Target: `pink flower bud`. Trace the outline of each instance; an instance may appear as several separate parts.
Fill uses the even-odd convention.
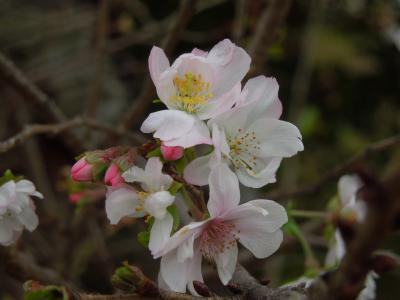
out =
[[[69,201],[73,204],[78,204],[84,195],[86,193],[82,192],[76,192],[70,195],[69,196]]]
[[[120,184],[125,182],[118,167],[115,163],[112,163],[107,170],[105,174],[104,180],[106,184],[112,186],[116,186]]]
[[[74,181],[91,181],[93,176],[92,167],[86,160],[84,156],[72,166],[71,171],[71,176]]]
[[[163,156],[164,159],[167,160],[172,161],[180,159],[183,156],[184,148],[179,146],[175,146],[173,147],[167,146],[162,143],[161,146],[161,152]]]

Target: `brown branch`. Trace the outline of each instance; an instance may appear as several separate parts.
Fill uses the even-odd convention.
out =
[[[22,96],[23,100],[30,104],[38,111],[40,116],[47,121],[58,123],[66,122],[66,117],[56,104],[32,82],[31,82],[15,64],[0,52],[0,77],[10,85]],[[82,140],[72,133],[66,132],[65,135],[65,141],[71,149],[76,149],[84,146]]]
[[[53,124],[41,124],[27,125],[24,130],[12,137],[0,143],[0,154],[8,151],[20,144],[30,137],[41,134],[59,134],[74,127],[83,126],[95,130],[102,131],[108,134],[111,134],[129,139],[132,143],[138,144],[142,143],[144,140],[141,135],[136,134],[128,132],[124,130],[117,129],[113,126],[100,123],[92,119],[88,118],[77,117],[75,118],[61,123]]]
[[[167,35],[161,44],[161,46],[164,50],[167,56],[172,54],[179,40],[181,34],[190,20],[196,7],[196,0],[182,0],[179,13],[175,20],[171,25]],[[130,128],[140,120],[149,108],[152,103],[150,98],[155,97],[155,90],[151,80],[148,75],[143,84],[143,88],[134,103],[124,116],[120,128]]]
[[[296,197],[311,195],[318,192],[328,183],[332,181],[336,180],[341,176],[349,172],[360,162],[375,154],[379,153],[393,146],[400,144],[400,135],[397,135],[390,137],[372,144],[368,146],[363,150],[358,153],[346,161],[342,164],[335,167],[331,170],[325,174],[321,176],[317,182],[310,184],[305,184],[300,188],[290,191],[279,191],[268,194],[268,198],[276,200],[284,200]]]
[[[262,14],[258,22],[255,32],[251,39],[247,50],[252,59],[252,67],[246,77],[249,78],[258,73],[264,66],[267,59],[266,52],[267,50],[277,38],[278,32],[286,19],[292,0],[270,0],[269,3]]]

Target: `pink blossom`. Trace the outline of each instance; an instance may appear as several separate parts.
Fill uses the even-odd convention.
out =
[[[74,164],[71,169],[71,176],[74,181],[88,181],[92,180],[93,173],[92,170],[92,165],[91,165],[86,161],[85,157],[83,157]]]
[[[170,161],[178,160],[179,159],[183,156],[184,148],[177,146],[172,147],[168,146],[167,146],[163,143],[162,143],[160,148],[164,159]]]
[[[161,257],[160,277],[167,287],[176,292],[185,292],[187,287],[193,295],[198,295],[192,286],[194,280],[203,282],[201,267],[202,258],[215,261],[220,279],[225,286],[232,277],[236,266],[238,251],[237,243],[238,241],[258,258],[268,257],[278,249],[282,241],[283,237],[281,226],[287,222],[287,215],[285,209],[274,201],[261,199],[251,201],[239,206],[240,196],[238,179],[226,164],[220,164],[211,171],[209,180],[210,190],[210,198],[207,206],[211,217],[204,221],[191,223],[177,231],[165,244],[163,248],[153,253],[155,258]]]
[[[106,184],[112,186],[116,186],[120,184],[125,182],[122,176],[118,166],[114,163],[112,163],[107,170],[105,174],[104,181]]]

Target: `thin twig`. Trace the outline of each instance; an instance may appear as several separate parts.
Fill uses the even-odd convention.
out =
[[[301,187],[291,191],[279,191],[272,193],[268,194],[268,198],[276,200],[282,200],[309,195],[316,193],[322,189],[328,182],[336,180],[341,176],[352,170],[356,164],[364,160],[372,155],[379,153],[393,146],[400,144],[400,135],[395,135],[367,146],[366,148],[355,155],[342,164],[335,167],[324,175],[321,176],[319,180],[314,183],[306,184]]]
[[[278,32],[285,20],[289,10],[292,0],[270,0],[269,3],[262,14],[258,22],[255,32],[251,39],[247,50],[252,59],[252,68],[246,77],[249,78],[260,72],[258,71],[263,68],[267,59],[266,53],[268,49],[276,39]]]
[[[42,134],[53,134],[55,135],[61,133],[74,127],[84,126],[94,130],[102,131],[108,134],[111,134],[129,139],[132,143],[139,144],[145,141],[140,135],[117,129],[113,126],[100,123],[92,119],[88,118],[77,117],[75,118],[61,123],[53,124],[41,124],[27,125],[24,130],[12,137],[0,143],[0,153],[6,152],[10,150],[16,146],[22,143],[27,139],[32,136]]]

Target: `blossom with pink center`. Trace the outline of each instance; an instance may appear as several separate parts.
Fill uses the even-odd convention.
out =
[[[179,159],[183,156],[184,152],[184,148],[177,146],[172,147],[170,146],[166,146],[163,142],[160,147],[162,155],[164,159],[170,161],[174,161]]]
[[[72,166],[71,171],[71,176],[74,181],[91,181],[93,177],[93,166],[86,161],[85,157],[84,157],[80,159]]]
[[[287,215],[285,209],[274,201],[261,199],[251,201],[239,206],[240,196],[238,179],[232,171],[224,164],[220,164],[211,171],[209,180],[210,190],[210,196],[207,206],[211,217],[204,221],[190,223],[179,230],[166,242],[164,247],[153,254],[156,259],[162,255],[160,271],[160,280],[170,289],[177,292],[185,292],[187,287],[193,295],[197,295],[193,285],[194,280],[203,282],[201,267],[202,258],[216,262],[219,276],[223,284],[227,284],[231,278],[236,266],[238,252],[237,241],[248,249],[258,258],[268,257],[278,249],[282,241],[283,235],[280,227],[287,222]]]
[[[236,94],[235,107],[215,117],[208,122],[212,130],[212,139],[214,151],[208,155],[195,159],[185,168],[184,175],[187,182],[197,185],[206,185],[211,169],[220,161],[229,165],[236,174],[242,184],[249,187],[257,188],[276,181],[275,174],[283,158],[292,156],[303,150],[303,146],[298,128],[291,123],[279,120],[282,110],[282,105],[278,98],[279,86],[275,79],[259,76],[248,80],[242,91]]]
[[[225,39],[213,47],[208,53],[197,49],[178,57],[171,66],[163,50],[157,47],[152,48],[149,58],[149,64],[150,74],[160,99],[169,109],[151,113],[141,126],[142,133],[153,133],[154,137],[163,141],[166,146],[180,146],[186,148],[201,144],[211,144],[210,131],[202,120],[209,119],[231,108],[234,104],[232,94],[234,90],[240,89],[240,82],[249,69],[251,59],[243,49],[234,45],[230,40]]]
[[[105,174],[104,178],[104,182],[108,185],[112,186],[116,186],[125,182],[121,174],[119,167],[114,163],[112,163],[108,168]]]

